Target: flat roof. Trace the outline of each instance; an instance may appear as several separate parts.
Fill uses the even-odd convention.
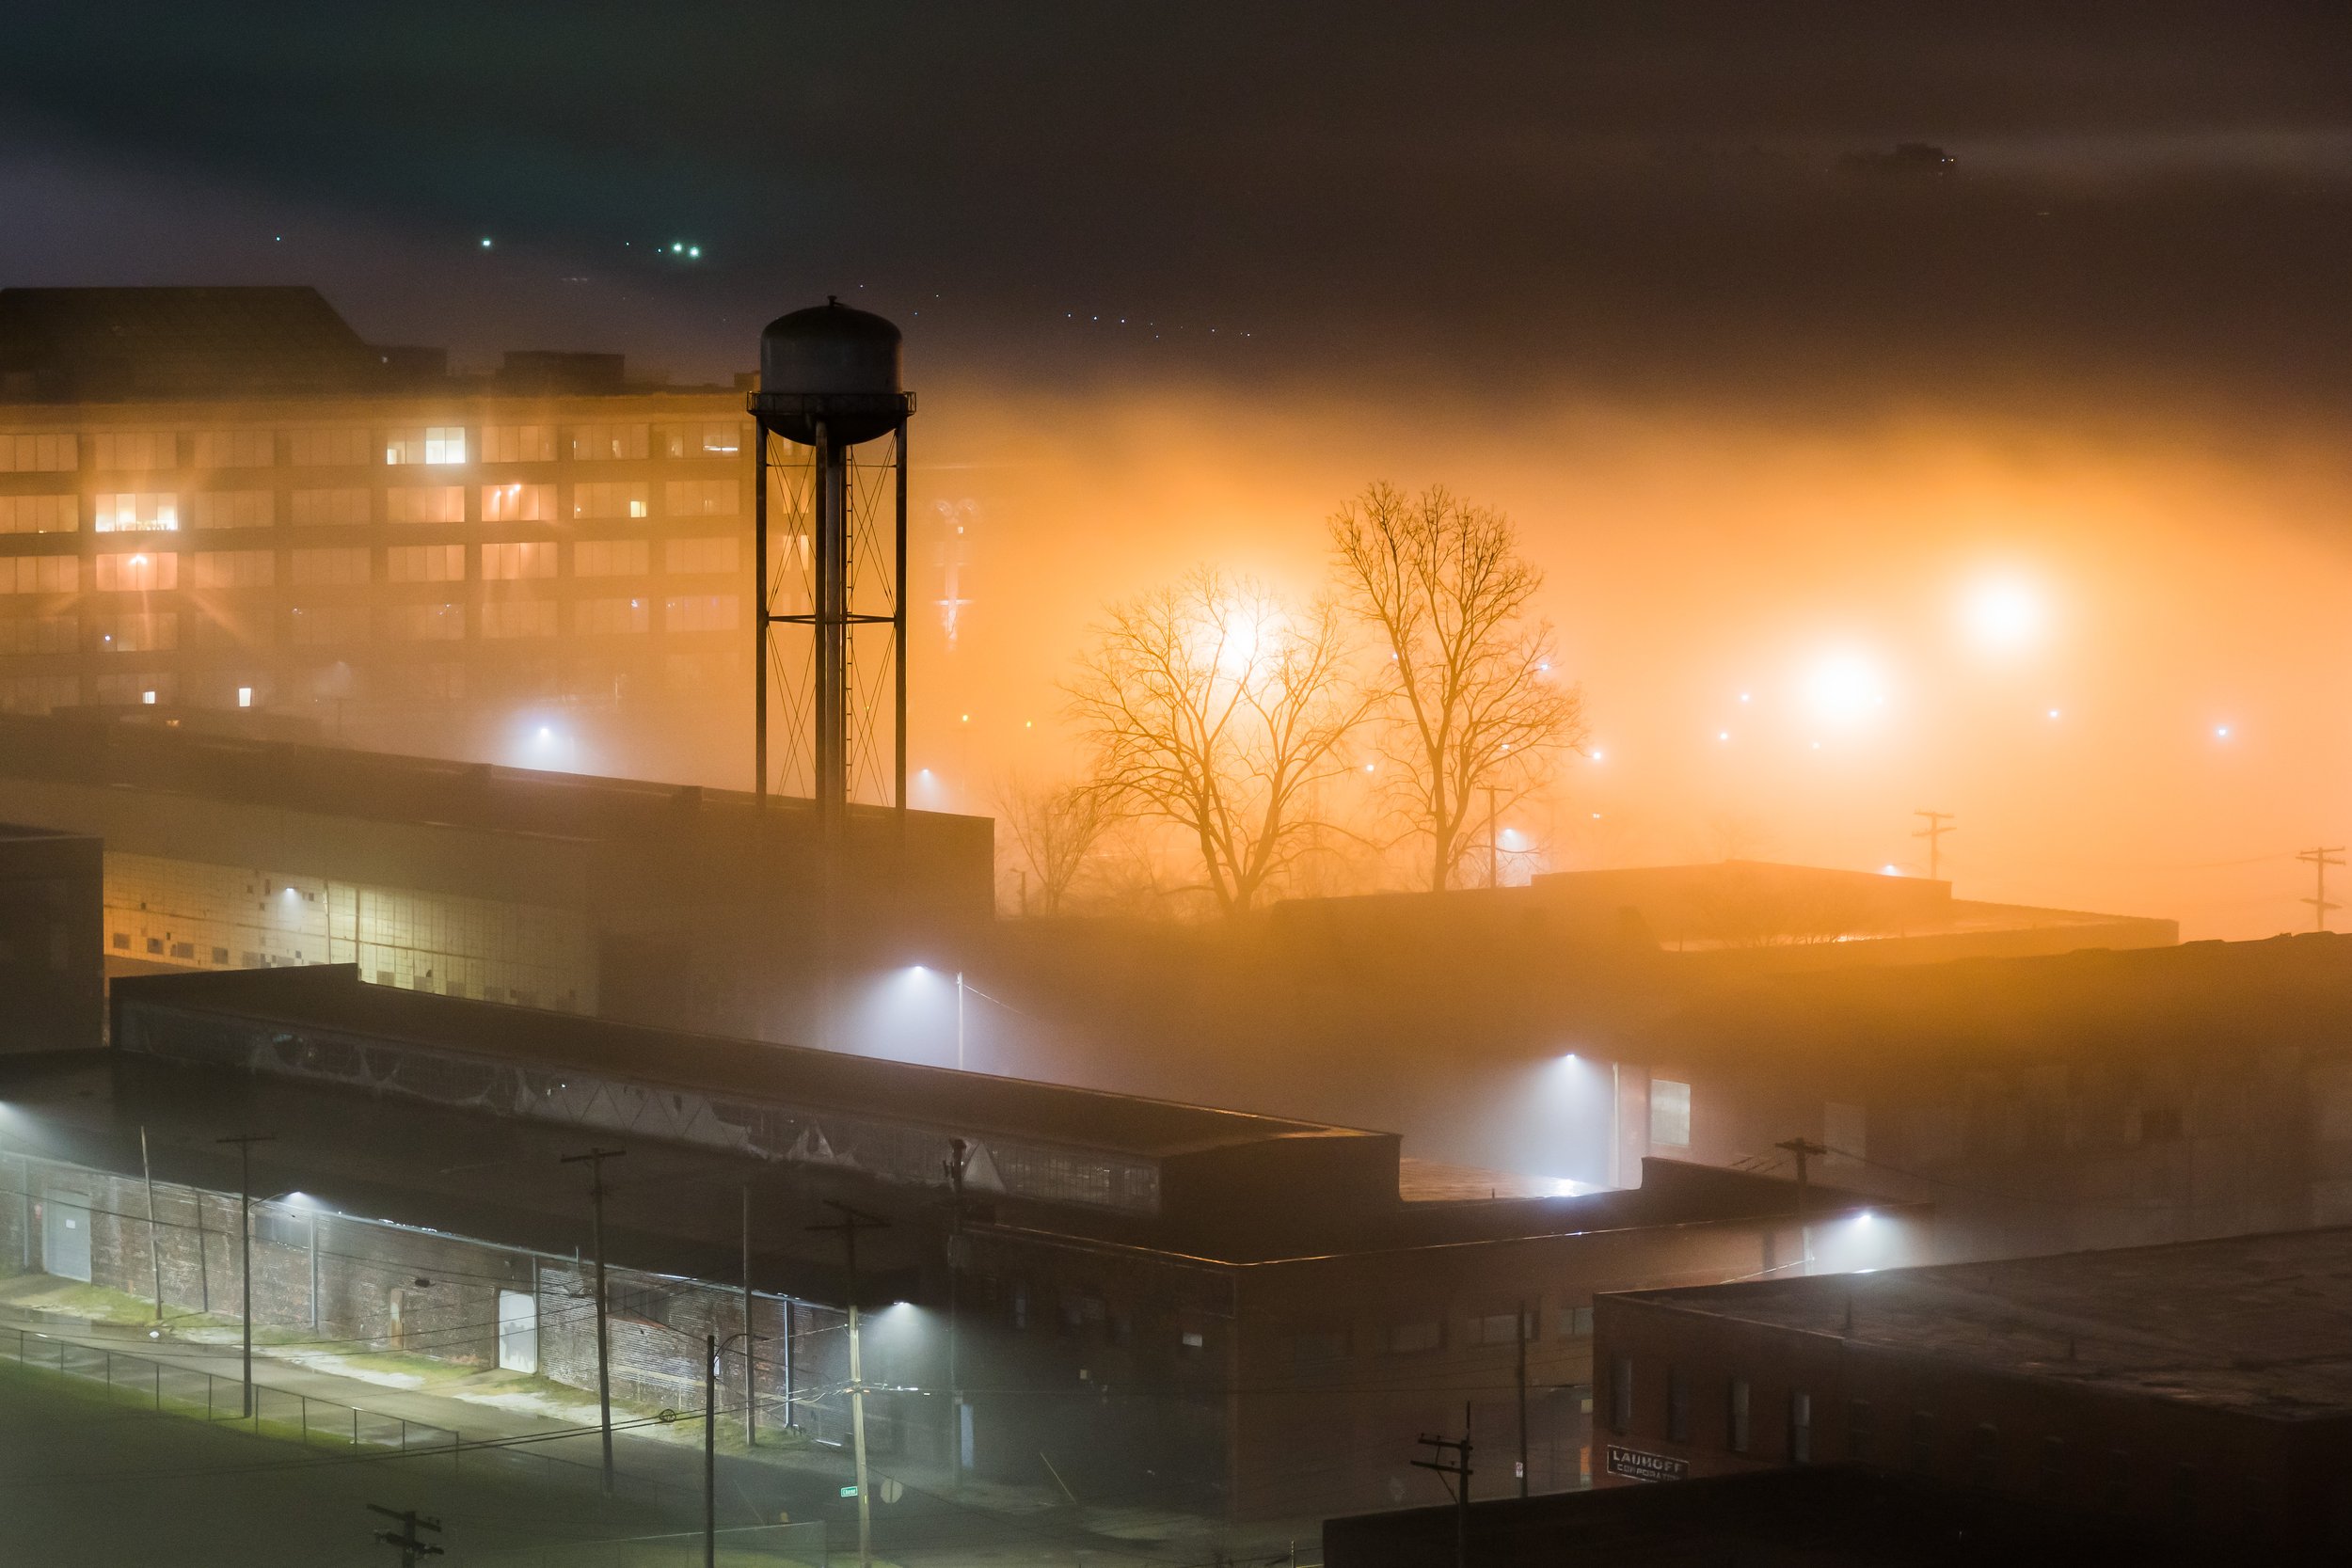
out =
[[[2200,1405],[2283,1421],[2352,1414],[2352,1227],[1993,1261],[1623,1293],[1623,1298],[1669,1309],[1833,1338],[1850,1347],[1895,1352],[1974,1371]]]
[[[581,774],[553,772],[75,717],[0,715],[0,776],[194,797],[246,806],[579,842],[637,841],[701,822],[754,823],[755,799],[750,792]],[[771,820],[814,832],[817,820],[813,800],[771,795],[767,803]],[[851,806],[852,823],[887,821],[889,807]],[[928,823],[987,820],[912,810],[908,816]]]
[[[767,1101],[800,1107],[1033,1139],[1147,1158],[1300,1139],[1389,1139],[1390,1134],[796,1046],[685,1033],[362,983],[353,964],[139,976],[116,982],[117,1007],[157,1007],[384,1040],[435,1053],[560,1071],[567,1069],[660,1088]]]
[[[2352,936],[2308,933],[2249,942],[2201,942],[2170,946],[2085,950],[2038,957],[1978,958],[1900,969],[1861,967],[1755,975],[1720,986],[1629,1037],[1634,1053],[1694,1066],[1761,1067],[1809,1059],[1892,1069],[1942,1060],[1966,1066],[2111,1053],[2143,1055],[2161,1043],[2205,1051],[2258,1037],[2267,1045],[2307,1038],[2335,1043],[2352,1018]]]

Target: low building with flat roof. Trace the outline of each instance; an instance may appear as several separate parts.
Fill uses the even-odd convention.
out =
[[[2182,1533],[2234,1542],[2240,1551],[2352,1546],[2352,1227],[2337,1227],[2169,1245],[1604,1295],[1597,1305],[1597,1397],[1608,1481],[1621,1484],[1838,1463],[2039,1500],[2086,1515],[2162,1520]]]
[[[612,1022],[363,984],[342,967],[127,978],[116,983],[108,1093],[85,1099],[90,1074],[10,1083],[5,1141],[42,1165],[20,1184],[87,1210],[102,1281],[135,1291],[144,1259],[131,1191],[144,1126],[160,1179],[219,1194],[234,1178],[218,1136],[261,1128],[276,1139],[255,1149],[257,1189],[300,1191],[317,1210],[532,1251],[541,1273],[575,1292],[587,1219],[582,1172],[559,1161],[592,1146],[628,1150],[606,1173],[605,1233],[616,1265],[681,1282],[670,1291],[723,1335],[739,1288],[836,1309],[848,1296],[836,1238],[810,1232],[838,1199],[888,1223],[859,1242],[859,1294],[898,1343],[881,1412],[908,1453],[979,1475],[1035,1481],[1041,1455],[1083,1495],[1153,1497],[1254,1516],[1426,1500],[1435,1485],[1410,1464],[1418,1433],[1475,1404],[1481,1431],[1508,1431],[1538,1489],[1586,1484],[1592,1301],[1607,1289],[1743,1277],[1799,1265],[1804,1240],[1788,1182],[1653,1161],[1640,1188],[1585,1196],[1504,1196],[1509,1179],[1406,1166],[1394,1134]],[[524,1281],[530,1269],[436,1265],[267,1294],[271,1312],[326,1302],[328,1334],[381,1335],[390,1321],[445,1323],[468,1354],[488,1355],[489,1303],[411,1296],[415,1278]],[[1924,1215],[1887,1212],[1867,1260],[1899,1261]],[[1865,1200],[1817,1187],[1807,1204],[1819,1238]]]

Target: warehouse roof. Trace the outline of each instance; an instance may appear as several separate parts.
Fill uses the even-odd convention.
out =
[[[1835,1338],[1851,1347],[1899,1352],[1978,1370],[2203,1405],[2278,1419],[2334,1417],[2352,1411],[2352,1227],[1995,1261],[1628,1293],[1625,1300]]]

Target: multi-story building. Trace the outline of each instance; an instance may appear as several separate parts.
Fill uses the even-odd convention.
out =
[[[618,355],[510,354],[497,374],[455,377],[436,352],[369,347],[313,290],[298,288],[0,290],[0,710],[34,713],[95,705],[258,711],[312,719],[323,732],[358,743],[532,765],[664,775],[731,764],[748,689],[749,476],[740,390],[632,386]]]

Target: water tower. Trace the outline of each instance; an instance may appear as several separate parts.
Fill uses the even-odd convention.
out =
[[[755,626],[757,641],[755,755],[761,801],[771,790],[814,798],[826,836],[837,841],[852,800],[906,808],[906,663],[907,425],[916,399],[901,388],[901,333],[889,320],[829,300],[825,305],[793,311],[768,325],[761,337],[760,385],[748,401],[755,422]],[[782,741],[771,768],[770,738],[771,674]]]

